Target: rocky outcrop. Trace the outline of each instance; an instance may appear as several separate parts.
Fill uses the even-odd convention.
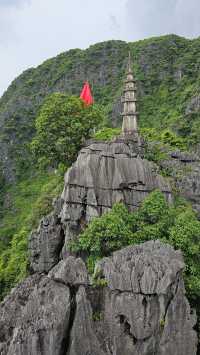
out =
[[[129,247],[114,253],[112,257],[103,259],[97,264],[94,277],[95,282],[91,285],[83,260],[69,257],[59,263],[46,275],[34,274],[17,287],[4,301],[0,307],[0,355],[65,355],[114,355],[147,355],[151,354],[160,355],[195,355],[197,339],[193,328],[196,321],[195,314],[191,313],[190,307],[186,298],[182,275],[184,263],[180,252],[174,251],[172,247],[151,241],[141,245]]]
[[[97,217],[110,210],[115,202],[123,202],[131,211],[137,208],[148,194],[156,188],[160,189],[164,194],[169,202],[172,200],[171,189],[168,180],[157,174],[157,169],[156,165],[142,158],[143,154],[143,145],[140,137],[137,135],[131,139],[119,138],[110,143],[93,141],[91,144],[83,148],[80,152],[77,160],[65,175],[65,180],[64,189],[60,200],[57,202],[54,213],[42,220],[39,229],[31,235],[29,243],[29,248],[31,268],[34,272],[48,272],[58,261],[58,255],[64,257],[69,254],[69,245],[71,240],[75,240],[83,228],[90,222],[92,218]]]
[[[181,253],[157,241],[152,241],[136,246],[131,246],[116,252],[110,257],[105,258],[97,263],[93,277],[88,274],[84,261],[74,255],[70,255],[69,242],[77,238],[80,232],[91,219],[111,209],[114,202],[123,202],[131,211],[137,208],[146,196],[156,188],[161,190],[169,202],[172,198],[170,186],[167,179],[157,174],[157,166],[143,158],[143,143],[138,135],[130,139],[123,137],[110,143],[94,142],[82,149],[76,162],[67,172],[62,197],[54,202],[54,212],[43,218],[37,231],[32,233],[29,240],[30,268],[33,275],[17,286],[0,306],[0,355],[147,355],[196,355],[197,339],[195,330],[196,316],[192,311],[186,298],[182,273],[185,266]]]
[[[164,246],[158,242],[148,242],[143,245],[134,247],[130,247],[115,253],[112,258],[107,258],[101,261],[97,267],[100,275],[106,279],[108,283],[108,288],[113,291],[110,295],[110,305],[105,312],[108,323],[110,325],[110,331],[115,337],[113,353],[118,354],[124,353],[128,355],[135,354],[195,354],[196,335],[192,328],[195,323],[195,317],[191,316],[189,305],[184,295],[184,289],[181,271],[184,267],[182,258],[180,253],[175,251],[170,247]],[[184,346],[182,337],[183,333],[186,342]],[[188,325],[191,327],[187,334]]]
[[[41,221],[37,231],[32,232],[29,238],[29,256],[31,268],[32,272],[48,272],[53,266],[57,264],[60,259],[60,253],[63,247],[64,243],[64,233],[58,216],[61,206],[61,202],[59,198],[54,205],[54,212],[47,216],[43,217]]]
[[[160,167],[168,172],[172,177],[175,185],[181,196],[185,197],[192,205],[200,217],[200,151],[195,152],[197,153],[185,152],[177,151],[172,152],[168,153],[168,158],[164,159],[159,162]]]
[[[65,178],[65,186],[62,194],[63,206],[60,215],[62,224],[65,231],[65,247],[62,252],[68,251],[68,244],[73,237],[79,234],[81,229],[93,218],[98,216],[110,210],[115,202],[123,202],[131,211],[137,208],[145,197],[153,190],[157,188],[161,190],[165,195],[167,200],[171,201],[171,189],[167,180],[157,174],[155,165],[143,159],[139,156],[140,146],[138,142],[135,145],[133,141],[127,142],[123,140],[116,140],[115,142],[107,143],[94,143],[89,146],[82,149],[75,164],[67,172]]]

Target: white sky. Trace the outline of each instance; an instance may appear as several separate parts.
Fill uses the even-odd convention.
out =
[[[36,66],[46,59],[66,50],[73,48],[85,48],[92,44],[110,39],[120,39],[129,41],[133,41],[147,37],[170,33],[174,33],[185,36],[190,38],[200,36],[200,0],[87,0],[0,0],[0,96],[15,77],[24,70],[32,66]]]

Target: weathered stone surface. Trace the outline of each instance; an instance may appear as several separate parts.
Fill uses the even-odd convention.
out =
[[[12,338],[14,330],[21,318],[22,311],[24,307],[28,301],[30,294],[33,292],[35,285],[39,283],[41,276],[36,274],[27,279],[16,287],[12,291],[4,300],[0,305],[0,355],[7,355],[10,342]]]
[[[186,296],[182,276],[184,265],[181,253],[166,245],[151,241],[141,245],[129,247],[114,253],[112,257],[105,258],[98,263],[96,273],[107,280],[107,286],[102,287],[89,284],[87,272],[83,261],[71,256],[60,262],[49,272],[48,276],[41,274],[36,274],[30,277],[17,287],[13,291],[0,306],[0,355],[7,355],[105,355],[147,355],[151,354],[160,355],[196,355],[197,336],[193,328],[196,321],[195,315],[191,312]]]
[[[163,245],[158,241],[154,242],[152,241],[136,246],[131,246],[114,253],[112,258],[103,258],[96,266],[96,267],[108,282],[109,288],[115,290],[139,293],[147,295],[152,294],[167,294],[171,286],[175,281],[177,273],[183,270],[184,264],[181,253],[179,251],[175,252],[172,247],[168,246],[163,247]]]
[[[1,305],[0,312],[0,355],[57,355],[64,354],[64,352],[69,324],[71,308],[71,297],[69,288],[63,284],[56,282],[45,276],[34,275],[16,288],[11,296],[6,299]]]
[[[31,233],[29,240],[29,254],[30,258],[31,270],[35,272],[48,272],[52,267],[58,263],[63,244],[64,244],[64,235],[60,221],[57,215],[56,211],[41,219],[40,225],[37,231]]]
[[[30,236],[29,245],[31,268],[36,274],[14,291],[12,297],[6,300],[0,311],[0,355],[37,355],[64,355],[114,355],[150,355],[196,355],[197,337],[193,328],[196,322],[196,316],[191,312],[189,304],[186,298],[182,275],[184,264],[181,253],[159,242],[148,242],[141,245],[129,247],[114,253],[112,257],[101,260],[96,266],[96,276],[105,279],[104,287],[91,285],[83,260],[69,255],[69,240],[77,238],[79,233],[92,218],[110,210],[115,202],[124,202],[130,210],[134,210],[151,191],[158,187],[169,201],[171,201],[171,189],[168,180],[157,174],[157,166],[141,158],[143,148],[138,136],[132,141],[120,138],[110,143],[98,143],[94,142],[82,149],[76,162],[65,176],[65,184],[61,199],[56,202],[54,212],[42,220],[38,231]],[[185,164],[196,164],[198,157],[173,151],[171,158],[179,172]],[[16,311],[16,320],[12,319],[9,309]],[[15,298],[23,301],[15,304]],[[29,292],[25,290],[28,284]]]
[[[110,346],[112,350],[111,354],[142,355],[152,354],[167,355],[188,355],[196,354],[196,347],[197,339],[193,327],[196,321],[195,316],[191,314],[189,305],[185,296],[185,292],[182,277],[182,272],[184,265],[180,252],[175,252],[171,247],[162,245],[159,241],[155,242],[151,241],[138,246],[127,248],[115,253],[112,258],[106,258],[98,263],[98,271],[108,282],[108,286],[109,290],[105,299],[104,312],[104,321],[107,326],[107,334],[110,338]]]
[[[183,152],[177,151],[171,152],[167,155],[170,157],[160,161],[159,164],[162,168],[167,169],[170,173],[170,175],[174,178],[174,182],[177,188],[182,196],[189,200],[193,207],[198,213],[200,218],[200,150],[195,153]]]
[[[65,259],[60,261],[49,273],[49,277],[56,281],[61,282],[62,282],[67,285],[79,286],[82,285],[87,285],[89,284],[89,280],[87,270],[85,264],[82,260],[83,259],[72,257],[74,256],[69,256],[69,257]]]
[[[65,231],[65,247],[63,250],[63,254],[67,251],[70,240],[80,233],[81,229],[92,219],[111,209],[114,203],[123,201],[130,210],[136,209],[141,203],[144,198],[153,190],[157,188],[161,190],[165,195],[167,200],[171,201],[171,189],[167,180],[156,173],[156,166],[148,161],[140,158],[140,148],[139,137],[136,142],[128,142],[124,139],[119,139],[110,143],[94,143],[82,149],[75,164],[68,171],[65,176],[65,185],[62,195],[63,203],[63,207],[60,215],[62,224]]]
[[[90,303],[87,299],[85,288],[81,287],[80,288],[76,296],[76,313],[72,330],[70,338],[70,348],[69,355],[87,355],[91,354],[100,355],[105,355],[106,353],[102,351],[101,346],[103,339],[99,341],[95,333],[94,329],[94,325],[92,309]]]
[[[156,165],[142,158],[143,156],[143,140],[136,134],[132,138],[120,137],[111,143],[90,141],[88,146],[84,147],[80,152],[77,160],[65,175],[65,180],[64,189],[60,200],[58,200],[53,213],[42,220],[39,229],[30,236],[29,241],[29,249],[31,269],[35,272],[48,272],[59,260],[59,255],[62,248],[62,257],[67,257],[70,253],[69,247],[71,240],[75,240],[87,223],[111,209],[114,203],[119,202],[123,202],[131,211],[137,208],[148,194],[153,190],[157,188],[161,190],[169,202],[172,199],[170,186],[168,180],[157,174],[157,169]]]

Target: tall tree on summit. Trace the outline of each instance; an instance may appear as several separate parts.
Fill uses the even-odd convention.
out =
[[[90,137],[96,127],[97,128],[103,121],[103,113],[98,105],[91,105],[88,100],[86,105],[82,99],[72,96],[70,97],[65,94],[58,93],[54,93],[47,98],[44,103],[36,120],[36,135],[31,144],[31,150],[36,159],[41,166],[49,166],[56,167],[61,163],[65,165],[71,164],[74,160],[84,140]]]

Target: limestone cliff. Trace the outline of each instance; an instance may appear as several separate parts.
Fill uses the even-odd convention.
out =
[[[172,198],[171,189],[167,180],[158,174],[156,165],[143,159],[143,145],[139,136],[135,135],[132,139],[120,138],[110,143],[102,143],[92,142],[81,150],[77,160],[66,174],[64,188],[61,198],[54,202],[54,212],[43,218],[37,231],[31,234],[29,242],[30,262],[32,275],[16,287],[0,306],[0,355],[150,355],[196,355],[197,339],[195,330],[196,316],[192,311],[186,298],[182,272],[184,268],[184,264],[181,253],[168,246],[156,241],[147,242],[137,246],[131,246],[116,252],[110,257],[104,259],[97,263],[93,278],[88,274],[84,261],[74,255],[70,255],[69,242],[76,239],[83,228],[94,216],[99,216],[110,209],[116,201],[123,201],[130,210],[137,208],[146,195],[156,188],[160,189],[169,202]]]
[[[69,242],[76,237],[88,222],[94,217],[96,217],[109,210],[115,202],[123,202],[131,210],[136,209],[144,198],[152,191],[157,188],[161,190],[165,195],[168,201],[172,200],[171,189],[168,181],[158,174],[156,165],[142,158],[142,143],[137,135],[134,140],[130,140],[118,139],[110,143],[105,143],[94,142],[81,150],[77,160],[65,175],[65,183],[63,192],[60,200],[56,202],[55,212],[51,215],[43,219],[37,232],[31,235],[29,244],[31,265],[32,270],[37,271],[48,271],[57,261],[58,254],[57,251],[62,249],[62,256],[68,255],[69,249]]]
[[[105,286],[91,285],[83,260],[69,257],[59,262],[48,274],[36,274],[30,277],[21,284],[5,299],[0,308],[0,355],[7,355],[124,355],[147,355],[151,354],[162,355],[195,355],[197,338],[193,327],[196,321],[195,315],[191,313],[190,307],[186,298],[182,276],[184,265],[181,254],[171,248],[158,242],[147,242],[139,246],[129,247],[117,252],[110,258],[103,259],[97,266],[96,273],[99,278],[103,278]]]

